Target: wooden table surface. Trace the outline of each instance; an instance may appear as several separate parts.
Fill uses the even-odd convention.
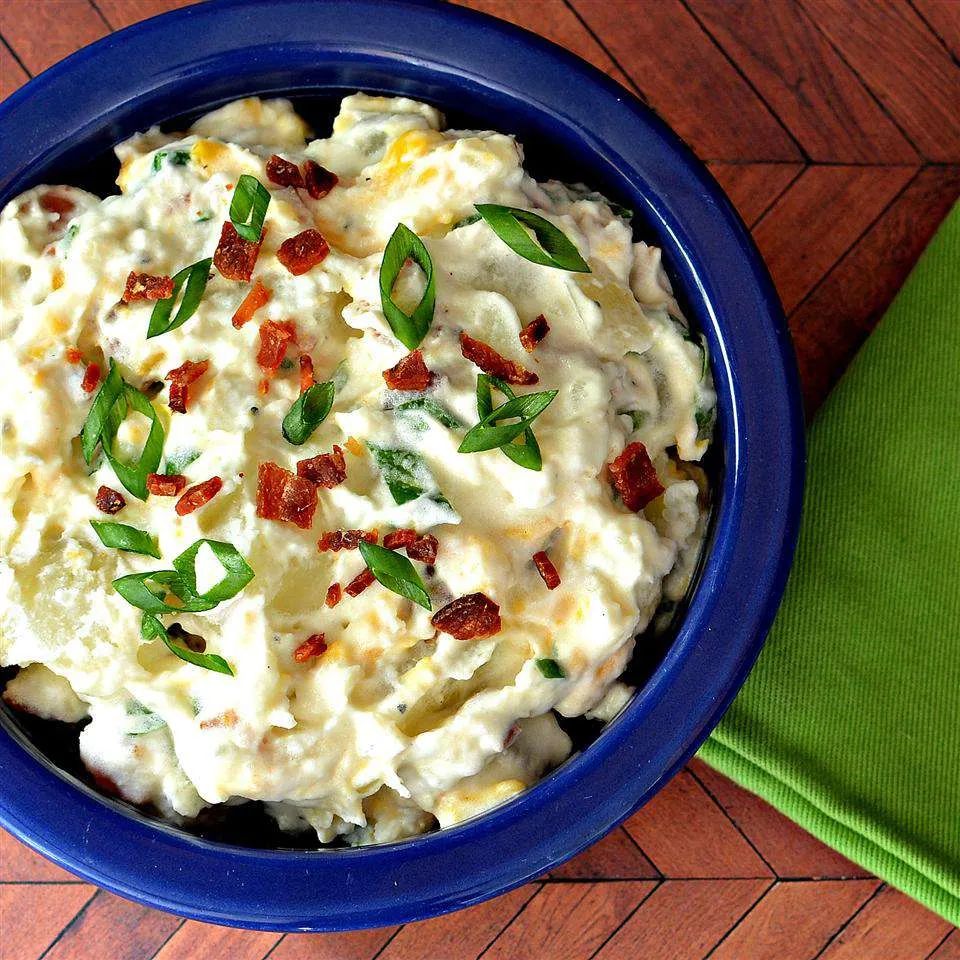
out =
[[[468,0],[470,5],[532,28],[594,63],[652,105],[709,165],[748,223],[777,283],[797,349],[808,410],[813,412],[883,312],[960,190],[960,3],[956,0]],[[280,935],[238,931],[199,924],[135,905],[80,882],[0,833],[0,956],[5,960],[185,960],[196,957],[237,960],[420,960],[512,960],[702,960],[959,960],[960,936],[949,924],[831,851],[759,800],[695,761],[646,807],[598,844],[554,873],[499,899],[439,920],[346,935]],[[6,0],[0,3],[0,98],[78,47],[138,20],[186,3],[182,0]]]

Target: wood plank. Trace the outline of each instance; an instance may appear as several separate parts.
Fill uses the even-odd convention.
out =
[[[770,2],[766,0],[734,0],[719,5],[715,0],[692,0],[692,9],[710,33],[737,64],[813,160],[852,163],[916,163],[919,158],[915,150],[822,35],[792,2]]]
[[[922,18],[936,35],[951,52],[954,57],[960,59],[960,5],[954,0],[912,0],[914,7]]]
[[[717,180],[748,227],[752,227],[760,217],[792,183],[805,167],[799,163],[747,163],[741,164],[714,162],[708,165],[711,173]]]
[[[839,262],[790,317],[790,328],[797,354],[806,408],[811,414],[816,410],[901,287],[922,251],[960,194],[960,167],[929,167],[922,170],[909,186],[865,235]]]
[[[449,960],[473,960],[487,948],[513,918],[540,889],[539,885],[531,884],[458,913],[405,925],[379,956],[377,960],[422,960],[427,957]]]
[[[776,884],[712,954],[711,960],[739,960],[748,956],[752,960],[784,960],[784,955],[796,959],[815,957],[834,937],[841,928],[879,887],[879,880],[829,880],[781,883]]]
[[[232,960],[261,960],[280,939],[280,934],[256,931],[234,929],[187,920],[173,935],[155,955],[155,960],[196,960],[200,957],[228,957]]]
[[[785,311],[789,314],[836,262],[856,241],[912,178],[915,167],[810,166],[791,186],[758,223],[752,232],[773,277]]]
[[[133,903],[100,890],[89,904],[65,930],[59,939],[43,960],[89,960],[92,956],[112,960],[142,960],[153,955],[183,922],[177,917]]]
[[[4,99],[26,82],[30,78],[26,72],[4,44],[0,40],[0,100]]]
[[[752,843],[779,878],[866,878],[870,876],[868,872],[821,842],[760,798],[744,789],[697,759],[690,764],[693,771],[740,829],[749,837]]]
[[[0,3],[0,32],[29,71],[36,74],[83,46],[110,32],[87,0],[32,0],[28,3],[19,0],[15,2]]]
[[[652,881],[628,881],[588,884],[554,884],[543,887],[484,955],[484,960],[513,960],[521,956],[528,960],[581,960],[592,956],[635,908],[657,885]]]
[[[552,871],[548,876],[552,880],[613,879],[651,879],[660,877],[657,870],[623,828],[619,827],[576,857]]]
[[[926,960],[960,960],[960,930],[954,929],[946,938],[936,950]]]
[[[951,924],[893,888],[885,888],[859,913],[822,954],[822,960],[925,960],[951,930]]]
[[[269,956],[270,960],[372,960],[396,931],[396,927],[363,930],[345,933],[303,934],[287,934]]]
[[[668,880],[650,895],[598,953],[594,960],[691,960],[702,958],[751,908],[770,885],[770,881],[759,879],[734,879],[730,880]]]
[[[532,31],[566,48],[600,69],[626,86],[631,86],[630,80],[584,26],[564,0],[527,0],[520,2],[513,0],[453,0],[463,5],[500,18]]]
[[[64,928],[96,893],[96,888],[85,883],[67,887],[21,884],[0,886],[0,956],[7,960],[35,960],[45,951]]]
[[[30,849],[4,830],[0,829],[0,882],[37,882],[82,883],[79,879]]]
[[[114,30],[121,28],[162,13],[198,2],[198,0],[96,0],[97,7]]]
[[[666,877],[772,877],[772,872],[746,841],[723,811],[709,796],[688,771],[684,770],[646,805],[625,823],[626,829],[658,870]]]
[[[639,5],[632,0],[578,0],[576,9],[625,70],[648,101],[701,157],[712,160],[747,160],[766,161],[803,159],[799,149],[762,100],[756,95],[679,0],[667,0]]]
[[[848,0],[799,0],[817,25],[883,104],[925,158],[941,162],[960,162],[960,72],[948,53],[909,4],[896,0],[873,0],[856,6],[856,15],[852,15]]]

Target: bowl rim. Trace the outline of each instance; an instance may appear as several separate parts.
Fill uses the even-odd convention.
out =
[[[782,310],[762,260],[739,217],[705,167],[653,111],[600,71],[541,37],[470,9],[424,0],[326,0],[322,24],[304,15],[309,0],[207,0],[128,27],[87,46],[32,80],[0,105],[0,203],[21,191],[37,158],[47,164],[72,105],[71,90],[88,92],[69,120],[75,138],[112,108],[138,99],[137,85],[200,77],[216,57],[268,57],[279,23],[297,13],[297,41],[316,53],[346,51],[366,61],[417,65],[453,82],[479,84],[538,111],[583,139],[632,186],[648,217],[656,222],[665,257],[680,276],[712,353],[725,472],[709,555],[677,638],[646,685],[594,743],[521,795],[473,820],[421,837],[379,846],[326,852],[252,849],[211,842],[135,815],[54,768],[6,724],[0,729],[0,760],[14,789],[0,786],[0,825],[61,866],[115,893],[186,917],[249,928],[294,931],[343,930],[408,922],[468,906],[515,888],[583,850],[644,803],[681,768],[717,722],[748,674],[780,602],[797,538],[806,454],[797,372]],[[125,84],[131,54],[145,67]],[[432,40],[437,27],[446,31],[442,47]],[[559,75],[571,81],[558,90],[550,82]]]

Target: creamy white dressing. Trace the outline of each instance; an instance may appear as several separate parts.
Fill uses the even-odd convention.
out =
[[[633,241],[630,226],[596,193],[533,180],[523,169],[521,146],[504,133],[447,130],[437,110],[409,100],[354,95],[345,99],[330,138],[304,142],[310,133],[286,101],[239,100],[205,116],[184,134],[152,130],[119,146],[121,194],[102,200],[71,187],[38,187],[10,202],[0,215],[0,379],[0,499],[0,663],[23,667],[4,694],[12,705],[66,721],[90,718],[79,739],[89,769],[112,780],[126,797],[178,819],[214,804],[262,799],[283,829],[314,828],[322,841],[385,842],[458,822],[516,795],[562,761],[573,748],[555,715],[612,718],[633,692],[618,679],[662,600],[677,601],[687,588],[704,534],[707,489],[697,462],[707,449],[715,398],[702,344],[689,334],[653,247]],[[540,472],[523,469],[497,450],[460,455],[461,431],[394,408],[411,395],[387,390],[381,373],[407,355],[380,309],[379,270],[383,247],[400,221],[422,236],[436,267],[436,311],[421,349],[434,379],[429,395],[467,426],[476,423],[477,368],[460,354],[462,330],[539,375],[539,388],[560,391],[533,427],[544,458]],[[152,400],[166,430],[166,459],[193,458],[182,471],[191,485],[218,475],[224,487],[208,505],[180,518],[170,497],[133,498],[116,517],[106,518],[93,503],[99,485],[123,490],[108,462],[85,465],[77,440],[92,400],[81,388],[85,365],[66,360],[69,349],[103,366],[112,358],[128,382],[143,390],[186,361],[210,360],[210,371],[191,386],[188,412],[170,413],[166,385]],[[170,617],[230,663],[234,676],[212,672],[175,658],[160,641],[141,638],[139,613],[110,586],[118,576],[162,568],[201,537],[232,543],[256,573],[247,588],[209,612]],[[130,271],[169,276],[214,252],[240,174],[256,176],[272,193],[254,277],[271,291],[270,301],[239,331],[230,319],[251,286],[213,274],[195,316],[174,332],[146,340],[152,303],[120,302]],[[364,568],[357,551],[319,552],[316,541],[324,530],[402,528],[435,535],[441,545],[434,570],[418,565],[436,610],[452,598],[480,591],[500,605],[503,629],[494,637],[462,641],[437,633],[428,612],[377,584],[329,609],[323,603],[329,584],[346,584]],[[267,320],[295,322],[298,352],[312,356],[317,381],[336,380],[332,413],[302,447],[286,442],[280,424],[299,392],[298,370],[281,370],[263,397],[256,360],[260,325]],[[311,530],[256,517],[257,465],[270,460],[288,469],[338,444],[346,448],[347,480],[322,490]],[[591,266],[587,275],[544,267],[518,257],[483,221],[455,227],[483,201],[533,209],[563,231]],[[605,468],[633,440],[643,442],[667,492],[637,515],[614,497]],[[264,166],[274,152],[297,164],[312,157],[341,180],[322,200],[268,182]],[[417,452],[423,497],[395,504],[368,444]],[[89,525],[90,519],[112,519],[155,534],[163,561],[103,547]],[[282,241],[308,228],[320,230],[332,248],[324,262],[293,277],[275,256]],[[531,355],[523,350],[517,332],[542,313],[551,331]],[[223,578],[220,562],[203,547],[196,564],[200,591]],[[292,653],[307,637],[320,632],[329,646],[324,655],[298,664]],[[546,549],[563,581],[548,591],[531,560]],[[150,424],[126,422],[121,441],[139,448]],[[535,662],[546,657],[561,665],[566,677],[549,679]],[[48,210],[51,193],[73,204],[66,216]]]

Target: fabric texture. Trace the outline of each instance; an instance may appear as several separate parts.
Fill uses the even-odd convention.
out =
[[[784,601],[759,661],[741,693],[700,752],[706,762],[762,797],[825,842],[954,923],[960,925],[960,205],[951,212],[882,321],[824,405],[809,431],[808,485],[798,551]]]

